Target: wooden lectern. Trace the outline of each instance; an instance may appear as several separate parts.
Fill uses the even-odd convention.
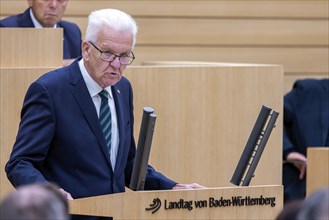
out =
[[[236,187],[208,188],[210,189],[190,190],[146,191],[129,192],[117,194],[92,197],[74,200],[70,201],[70,210],[71,214],[102,216],[112,216],[114,220],[119,219],[215,219],[263,219],[274,219],[283,208],[282,202],[283,198],[283,186],[268,186]]]
[[[306,192],[307,196],[309,196],[315,191],[320,188],[325,187],[329,187],[329,147],[311,147],[307,148],[307,166],[306,187]]]

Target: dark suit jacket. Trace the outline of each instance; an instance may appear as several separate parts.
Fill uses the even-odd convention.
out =
[[[298,152],[306,156],[307,147],[315,146],[316,147],[329,145],[328,135],[329,133],[329,79],[318,80],[314,79],[297,80],[294,85],[292,91],[285,95],[284,100],[284,126],[283,149],[283,158],[284,160],[289,152]],[[304,198],[305,194],[305,177],[303,180],[299,180],[299,171],[291,164],[285,164],[283,168],[283,182],[285,189],[285,197],[286,201]]]
[[[63,40],[63,58],[66,59],[73,59],[78,57],[81,56],[81,38],[82,40],[81,32],[79,28],[76,24],[62,20],[57,24],[59,28],[63,28],[64,39]],[[35,27],[30,16],[29,9],[27,9],[24,13],[8,17],[2,20],[0,20],[0,27],[13,27],[27,28],[31,28]]]
[[[57,183],[61,187],[72,194],[73,198],[77,198],[116,193],[125,191],[125,185],[129,186],[135,154],[135,142],[133,136],[134,119],[133,114],[133,92],[129,81],[124,77],[112,88],[117,114],[119,134],[119,147],[115,169],[113,172],[104,137],[101,130],[96,110],[80,71],[77,60],[69,66],[47,73],[42,76],[29,87],[24,101],[19,129],[12,153],[6,167],[7,175],[12,184],[16,187],[23,184],[48,181]],[[176,184],[149,166],[144,189],[170,189]]]

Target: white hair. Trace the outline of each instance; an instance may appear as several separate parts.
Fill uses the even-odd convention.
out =
[[[132,47],[133,49],[136,42],[136,37],[138,28],[136,23],[132,16],[128,15],[128,14],[117,9],[102,9],[93,12],[89,15],[88,22],[88,24],[85,36],[85,40],[94,42],[98,39],[97,38],[99,32],[104,26],[108,27],[113,28],[116,30],[122,31],[130,31],[133,35],[133,43]]]

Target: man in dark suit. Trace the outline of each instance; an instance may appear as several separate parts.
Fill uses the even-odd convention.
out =
[[[134,55],[132,51],[136,40],[137,26],[132,17],[123,12],[113,9],[104,9],[91,13],[86,33],[86,38],[82,43],[82,57],[78,58],[70,65],[45,74],[31,84],[26,94],[21,114],[21,120],[16,140],[9,160],[6,165],[6,170],[9,180],[15,187],[36,182],[53,182],[60,186],[63,193],[69,199],[124,192],[125,186],[129,187],[134,161],[136,148],[133,133],[134,122],[133,109],[133,94],[130,82],[122,75],[126,67],[134,61]],[[145,190],[166,189],[180,189],[201,188],[199,184],[179,184],[169,179],[149,166],[147,172]],[[103,108],[111,120],[104,119],[107,126],[103,126]]]
[[[285,95],[284,100],[284,126],[283,149],[283,158],[286,162],[283,166],[283,174],[284,196],[285,202],[304,198],[306,190],[306,179],[305,179],[307,159],[306,157],[307,147],[329,146],[329,79],[315,80],[317,79],[306,79],[304,80],[298,80],[294,85],[292,91]]]
[[[76,24],[69,22],[61,20],[64,14],[68,1],[69,0],[28,0],[29,7],[26,11],[21,14],[11,16],[4,19],[0,21],[0,27],[4,27],[37,28],[62,28],[64,37],[63,40],[63,57],[64,59],[63,64],[66,65],[70,64],[73,60],[81,55],[81,32],[79,28]]]

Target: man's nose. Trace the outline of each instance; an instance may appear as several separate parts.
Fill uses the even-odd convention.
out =
[[[115,68],[120,68],[121,64],[120,62],[120,58],[121,57],[117,56],[111,61],[110,65]]]
[[[52,8],[56,8],[58,4],[58,0],[48,0],[48,5]]]

